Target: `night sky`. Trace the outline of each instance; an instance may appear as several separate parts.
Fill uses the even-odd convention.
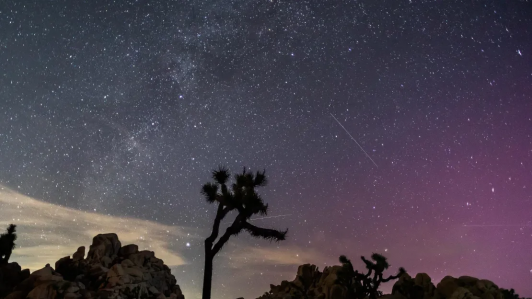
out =
[[[526,297],[532,295],[532,2],[526,0],[488,1],[354,0],[332,1],[226,0],[139,1],[0,0],[0,225],[18,224],[19,242],[12,259],[33,270],[74,252],[78,245],[88,246],[96,233],[117,232],[123,243],[137,243],[161,256],[171,267],[187,299],[199,298],[202,280],[203,240],[209,234],[216,207],[208,205],[200,193],[201,185],[210,180],[210,171],[221,164],[238,173],[245,165],[253,170],[266,169],[270,183],[259,191],[270,205],[269,218],[255,220],[253,224],[289,230],[288,240],[278,243],[254,239],[244,233],[232,238],[214,262],[213,298],[254,298],[269,290],[269,284],[294,279],[298,264],[313,263],[321,267],[337,263],[338,255],[345,254],[364,269],[357,256],[380,252],[390,258],[390,275],[403,265],[411,275],[426,271],[436,283],[446,275],[487,278]]]

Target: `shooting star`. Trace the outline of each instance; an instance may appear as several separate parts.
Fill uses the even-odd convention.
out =
[[[465,227],[532,227],[532,225],[531,224],[515,225],[499,225],[495,224],[491,225],[482,225],[476,224],[478,225],[471,224],[473,225],[462,225]]]
[[[250,221],[259,220],[273,218],[284,217],[293,215],[291,214],[283,214],[285,215],[280,215],[270,216],[262,217],[251,219],[250,220]]]
[[[357,141],[347,130],[339,121],[331,112],[330,114],[335,120],[343,129],[350,137],[359,147],[371,161],[377,168],[378,166],[375,162],[369,155],[362,147]]]

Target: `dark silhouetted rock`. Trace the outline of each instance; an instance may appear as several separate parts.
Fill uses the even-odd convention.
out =
[[[82,246],[77,249],[77,250],[73,255],[72,260],[73,258],[73,261],[83,260],[85,256],[85,246]]]
[[[337,283],[337,274],[340,270],[342,266],[325,267],[323,273],[314,265],[306,264],[298,267],[297,274],[293,281],[282,281],[280,285],[270,285],[270,292],[266,293],[258,298],[263,299],[274,299],[297,298],[336,299],[352,299],[347,297],[346,288]]]
[[[133,244],[122,247],[116,234],[102,234],[95,237],[85,260],[85,247],[79,247],[72,257],[64,257],[58,260],[55,265],[55,270],[49,265],[30,274],[29,271],[21,271],[19,266],[4,267],[14,279],[7,298],[14,299],[101,299],[105,298],[112,299],[140,298],[153,299],[185,299],[180,288],[176,283],[176,279],[162,260],[155,257],[155,253],[150,251],[138,251],[138,246]]]
[[[29,277],[29,269],[22,270],[19,264],[15,262],[9,263],[0,265],[0,298],[2,298],[13,291],[16,285],[17,285]]]
[[[130,256],[132,254],[139,253],[138,246],[134,244],[130,244],[120,248],[119,252],[119,256],[126,257]]]
[[[423,273],[418,273],[413,280],[410,275],[405,273],[400,276],[398,280],[394,285],[392,289],[392,295],[396,297],[402,298],[417,299],[430,299],[434,297],[436,288],[432,283],[430,278],[427,274]]]
[[[3,299],[25,299],[27,295],[27,293],[20,291],[15,291],[11,293],[6,297]]]
[[[444,277],[435,288],[427,274],[419,273],[414,280],[406,274],[400,277],[398,281],[393,286],[391,298],[387,299],[478,299],[504,299],[503,291],[491,281],[468,276],[463,276],[456,278],[449,276]]]
[[[89,252],[87,255],[87,259],[100,262],[103,258],[107,257],[108,258],[113,259],[117,256],[119,251],[121,247],[121,244],[119,240],[117,235],[113,233],[106,234],[100,234],[94,237],[92,245],[90,247]]]
[[[392,294],[384,295],[378,299],[505,299],[503,289],[499,289],[497,285],[490,281],[467,276],[456,278],[449,276],[444,277],[435,287],[431,278],[425,273],[418,273],[413,279],[409,274],[403,273],[394,284],[392,290]],[[281,299],[294,298],[317,299],[353,299],[347,297],[345,288],[337,283],[337,274],[341,267],[337,266],[326,267],[322,273],[313,265],[305,264],[298,267],[296,278],[292,281],[282,281],[280,285],[270,285],[270,291],[259,297],[259,299]]]

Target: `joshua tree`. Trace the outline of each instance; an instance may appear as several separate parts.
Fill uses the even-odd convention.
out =
[[[235,181],[231,186],[231,190],[227,186],[230,174],[226,168],[221,167],[211,173],[215,183],[206,183],[202,188],[201,192],[205,197],[208,203],[218,203],[217,213],[215,218],[211,235],[205,241],[205,263],[202,299],[210,299],[213,267],[213,260],[215,256],[227,242],[232,235],[237,235],[243,230],[247,231],[254,237],[278,241],[285,240],[287,230],[283,231],[258,227],[249,223],[249,219],[256,214],[267,215],[268,205],[264,203],[262,199],[255,189],[266,185],[267,181],[265,171],[254,174],[244,168],[243,173],[235,175]],[[234,210],[238,213],[233,222],[215,244],[218,237],[221,222],[228,213]]]
[[[501,288],[501,293],[502,291],[503,297],[505,299],[519,299],[519,295],[515,293],[515,290],[513,288],[509,290]]]
[[[363,299],[367,297],[374,299],[379,296],[378,288],[382,282],[387,282],[393,279],[396,279],[406,272],[402,266],[399,270],[398,274],[387,278],[383,278],[383,273],[389,266],[387,258],[374,252],[371,257],[372,261],[367,260],[364,256],[360,257],[365,264],[368,271],[366,274],[360,273],[354,270],[351,261],[342,255],[339,259],[342,264],[342,268],[339,272],[337,282],[347,288],[348,298],[352,298]]]
[[[504,299],[532,299],[530,298],[520,297],[519,294],[518,295],[512,287],[510,290],[502,288],[500,289],[502,293]]]
[[[0,264],[7,264],[12,253],[12,251],[15,247],[15,243],[14,243],[17,238],[17,236],[15,232],[16,230],[16,225],[12,224],[10,224],[8,228],[6,233],[0,235]]]

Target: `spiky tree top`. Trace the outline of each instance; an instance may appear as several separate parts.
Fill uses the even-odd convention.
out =
[[[7,233],[10,235],[13,235],[15,233],[16,229],[16,225],[12,224],[11,223],[7,229]]]
[[[372,261],[367,260],[364,256],[361,256],[361,258],[365,264],[367,269],[371,271],[375,271],[377,273],[383,273],[384,271],[385,270],[389,268],[389,265],[387,261],[387,258],[382,255],[377,253],[373,253],[371,256]]]
[[[355,271],[350,260],[344,255],[340,256],[339,260],[342,264],[342,268],[338,275],[337,283],[338,283],[346,287],[350,297],[359,299],[368,298],[378,298],[378,288],[382,282],[386,282],[399,277],[406,272],[404,268],[400,268],[397,275],[391,275],[387,278],[383,278],[383,271],[389,268],[387,258],[374,252],[371,257],[372,261],[368,260],[363,256],[360,257],[365,264],[368,271],[365,275],[356,271]]]
[[[243,173],[235,175],[235,183],[233,183],[230,191],[227,186],[227,182],[230,176],[228,171],[225,167],[221,167],[217,170],[213,171],[212,176],[215,182],[205,184],[202,189],[202,193],[209,203],[220,202],[228,211],[236,209],[248,219],[253,215],[259,213],[263,216],[267,214],[268,205],[264,203],[261,197],[255,190],[255,188],[265,186],[267,182],[265,171],[254,174],[243,169]]]
[[[15,232],[16,230],[16,225],[12,224],[7,228],[7,232],[0,235],[0,264],[6,264],[9,260],[13,250],[15,247],[15,241],[17,238],[17,236]]]
[[[3,242],[1,243],[3,243],[5,247],[7,243],[9,248],[10,246],[11,250],[15,248],[15,242],[17,238],[16,231],[16,225],[12,224],[10,224],[6,230],[7,232],[1,235],[0,234],[0,238]]]
[[[265,171],[253,173],[244,168],[243,172],[235,175],[233,184],[228,188],[228,181],[230,177],[229,171],[224,167],[218,167],[220,168],[212,172],[213,183],[206,183],[202,188],[202,193],[209,204],[219,202],[219,210],[217,214],[214,232],[218,229],[219,223],[230,211],[235,210],[239,213],[230,229],[230,234],[238,234],[242,229],[248,231],[252,236],[277,241],[284,240],[286,236],[287,231],[279,231],[271,229],[266,229],[254,226],[247,221],[255,214],[267,215],[268,210],[268,206],[256,191],[257,187],[266,186],[267,182]],[[213,243],[217,236],[214,234],[209,237]],[[220,249],[215,247],[216,251]]]

